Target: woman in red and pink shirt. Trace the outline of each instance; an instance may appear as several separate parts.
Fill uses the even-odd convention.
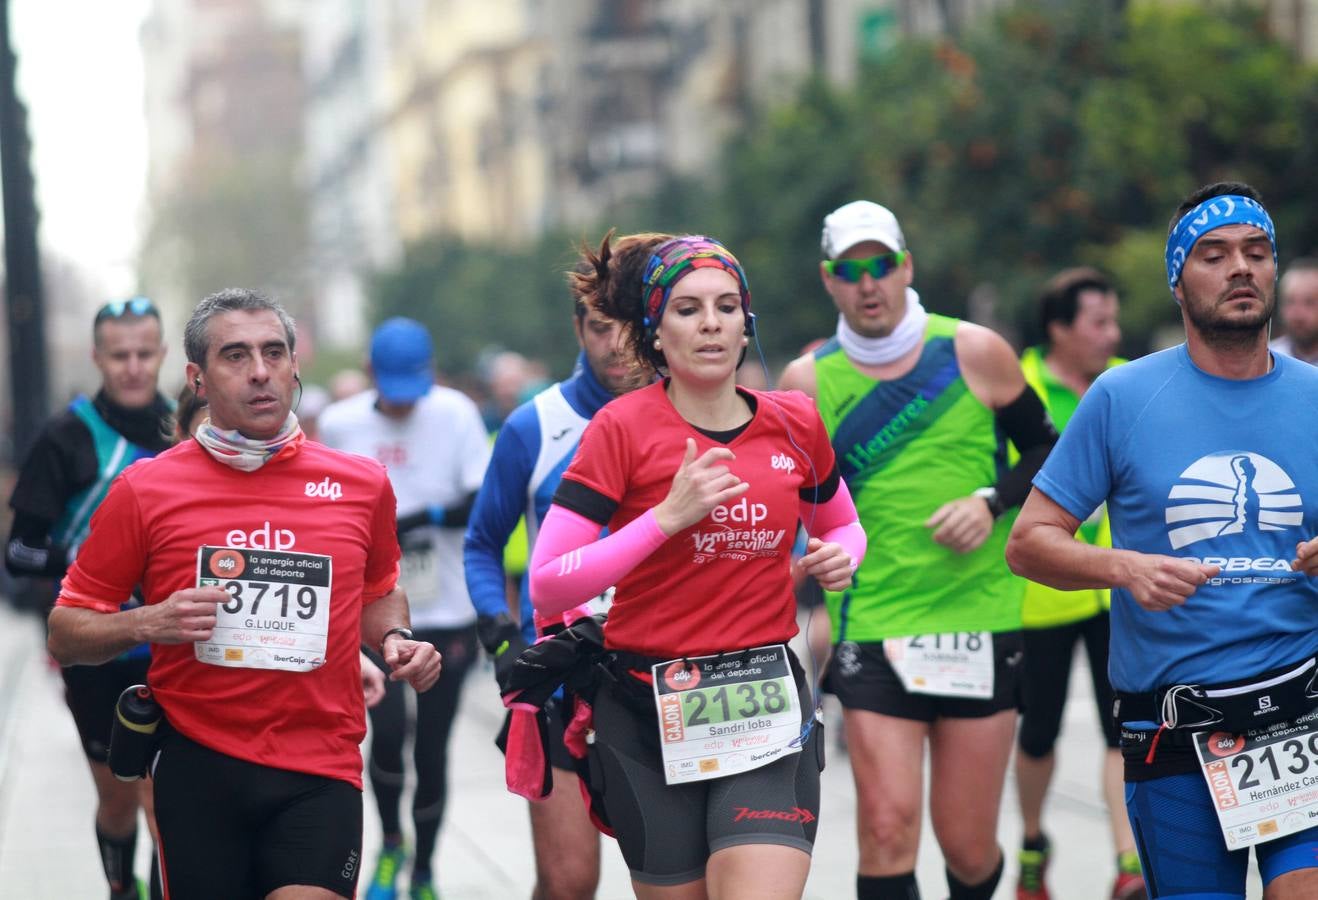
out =
[[[752,391],[736,386],[735,373],[755,332],[747,280],[735,257],[712,238],[688,235],[660,244],[642,272],[610,272],[608,244],[591,256],[594,302],[601,313],[627,323],[635,357],[664,378],[607,404],[590,423],[541,529],[532,561],[530,593],[539,614],[556,615],[614,585],[616,592],[604,633],[612,678],[602,679],[596,698],[589,772],[626,859],[639,898],[801,897],[817,824],[822,747],[812,694],[787,643],[797,632],[792,573],[794,564],[829,590],[845,590],[865,550],[865,537],[815,406],[804,394]],[[793,563],[790,552],[799,521],[811,535],[805,556]]]

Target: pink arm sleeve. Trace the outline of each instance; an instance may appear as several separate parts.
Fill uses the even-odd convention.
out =
[[[588,518],[557,505],[551,505],[536,538],[529,571],[530,591],[535,609],[543,615],[558,614],[600,593],[615,583],[666,541],[667,537],[657,524],[652,510],[648,510],[618,531],[603,538],[598,537],[602,526]]]
[[[833,497],[821,504],[815,504],[802,500],[800,514],[809,534],[827,543],[837,543],[845,549],[852,558],[854,565],[858,568],[867,551],[867,535],[858,520],[858,515],[845,481],[839,480],[838,488]]]

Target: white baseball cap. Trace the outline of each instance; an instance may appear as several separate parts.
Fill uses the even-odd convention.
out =
[[[835,259],[852,247],[865,241],[876,241],[896,252],[906,249],[903,233],[894,214],[887,208],[871,201],[859,200],[843,205],[824,218],[821,240],[822,251],[827,259]]]

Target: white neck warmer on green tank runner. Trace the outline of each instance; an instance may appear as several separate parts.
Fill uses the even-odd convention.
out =
[[[922,342],[928,316],[920,301],[918,293],[912,288],[906,287],[906,313],[891,334],[881,337],[866,337],[852,329],[843,316],[839,315],[836,336],[846,355],[855,362],[870,366],[884,365],[899,359]]]

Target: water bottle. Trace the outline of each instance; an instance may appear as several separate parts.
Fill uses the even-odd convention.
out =
[[[108,764],[115,777],[122,781],[135,781],[144,776],[156,743],[156,736],[163,714],[150,689],[145,685],[133,685],[124,690],[117,701],[111,735]]]

